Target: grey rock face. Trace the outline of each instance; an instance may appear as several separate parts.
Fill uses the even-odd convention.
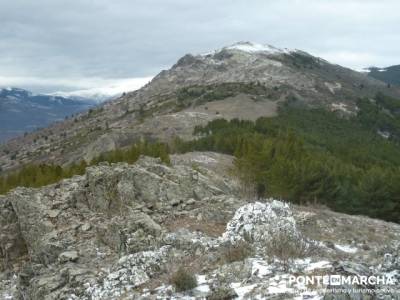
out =
[[[1,235],[1,262],[7,269],[28,254],[32,264],[21,273],[18,292],[34,299],[41,299],[45,296],[52,299],[62,296],[71,284],[71,280],[78,280],[82,283],[91,282],[100,275],[93,271],[104,267],[104,257],[111,261],[123,255],[159,248],[165,229],[146,213],[155,214],[158,220],[163,220],[168,214],[183,211],[187,201],[191,208],[196,204],[192,198],[196,196],[200,202],[204,197],[229,193],[234,190],[234,186],[216,178],[220,176],[210,171],[207,176],[197,174],[190,164],[180,164],[173,166],[165,166],[160,160],[144,157],[134,165],[118,164],[111,166],[105,165],[89,168],[86,175],[65,180],[58,184],[38,189],[18,188],[5,197],[0,197],[1,213],[0,217]],[[171,207],[170,202],[178,201],[178,206]],[[47,271],[48,266],[52,271]]]
[[[27,254],[27,250],[25,241],[21,233],[18,218],[14,210],[10,201],[4,197],[0,197],[0,257],[4,265],[3,267],[7,266],[10,261],[26,254]]]
[[[128,207],[143,210],[144,207],[160,210],[168,209],[169,205],[177,206],[185,201],[189,201],[188,204],[193,204],[193,197],[200,199],[217,195],[228,193],[231,187],[225,184],[217,186],[206,177],[195,170],[191,168],[179,166],[172,168],[161,163],[159,159],[142,158],[133,167],[126,164],[120,164],[116,167],[100,166],[92,168],[88,168],[87,175],[88,185],[87,200],[91,209],[99,212],[108,213],[116,213]]]
[[[143,157],[135,164],[104,164],[88,168],[86,174],[62,181],[57,184],[37,189],[18,188],[0,199],[0,239],[1,243],[0,298],[37,300],[48,299],[98,300],[103,299],[216,299],[236,297],[240,299],[298,299],[299,295],[308,299],[369,299],[366,294],[358,293],[339,294],[332,298],[321,290],[303,291],[301,285],[289,282],[289,276],[318,274],[383,275],[399,279],[399,264],[400,226],[362,217],[350,216],[320,210],[289,206],[283,202],[270,199],[254,202],[238,198],[238,187],[234,178],[228,176],[232,158],[220,154],[195,152],[172,157],[170,165],[164,165],[158,159]],[[197,286],[187,291],[178,292],[171,277],[182,266],[187,274],[196,276]],[[299,240],[310,248],[306,256],[286,257],[286,253],[293,255],[293,249],[287,252],[279,238]],[[396,299],[398,295],[383,291],[372,294],[371,299]],[[271,242],[276,243],[266,251],[264,246]],[[352,233],[344,229],[351,225]]]

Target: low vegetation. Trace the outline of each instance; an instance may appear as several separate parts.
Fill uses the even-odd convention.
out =
[[[335,113],[320,109],[285,108],[281,110],[279,116],[272,118],[260,118],[254,122],[234,119],[230,121],[220,119],[212,121],[208,125],[196,127],[194,133],[198,138],[192,141],[186,142],[177,139],[169,146],[158,143],[139,143],[126,150],[119,149],[101,155],[88,164],[96,164],[102,161],[134,163],[141,154],[160,158],[165,162],[169,162],[169,151],[181,153],[192,151],[215,151],[235,156],[235,173],[248,193],[260,197],[272,197],[289,201],[293,203],[323,205],[337,211],[353,214],[361,214],[390,221],[400,222],[400,138],[400,103],[396,100],[378,93],[374,100],[362,99],[358,100],[359,114],[349,119],[340,118]],[[64,168],[56,165],[27,165],[19,172],[0,178],[0,193],[4,193],[17,186],[38,187],[78,174],[83,174],[87,164],[83,162]],[[388,132],[389,136],[383,137],[379,132]],[[192,94],[196,91],[185,91]]]
[[[253,83],[225,83],[209,85],[196,85],[183,88],[177,91],[176,95],[178,106],[181,108],[187,107],[194,104],[197,105],[203,104],[212,101],[221,100],[241,94],[265,97],[271,99],[276,99],[280,89],[277,87],[271,89],[259,83],[255,82]]]
[[[400,222],[400,149],[395,133],[400,128],[393,117],[397,110],[390,111],[387,104],[378,95],[376,102],[360,100],[360,112],[357,117],[346,120],[326,110],[284,109],[277,118],[261,118],[254,122],[235,120],[228,121],[221,119],[212,121],[206,126],[196,128],[195,132],[200,138],[189,142],[175,141],[175,150],[179,152],[194,151],[214,151],[235,155],[235,172],[245,187],[254,187],[256,196],[263,197],[268,196],[287,200],[293,203],[302,204],[312,203],[327,206],[337,211],[354,214],[361,214],[396,222]],[[376,133],[384,125],[391,126],[389,130],[394,134],[387,140]],[[377,118],[371,111],[371,104],[380,114],[389,111],[390,115]],[[390,105],[397,105],[392,100]]]
[[[180,292],[190,290],[196,287],[197,285],[197,280],[194,274],[182,267],[181,267],[171,276],[170,281],[170,283],[173,284],[177,292]]]
[[[270,240],[265,243],[265,254],[268,258],[273,259],[278,259],[282,264],[283,268],[287,271],[294,259],[307,257],[309,253],[309,246],[301,237],[292,235],[284,231],[280,231],[275,234],[271,236]]]
[[[377,131],[390,133],[389,135],[389,139],[398,143],[400,143],[400,101],[396,99],[386,96],[379,92],[373,101],[369,99],[362,99],[358,101],[358,107],[360,108],[360,112],[358,118],[362,124]]]
[[[223,250],[223,258],[224,262],[229,263],[231,263],[237,261],[242,261],[248,257],[249,257],[251,253],[251,249],[249,245],[245,242],[243,242],[233,245],[234,244],[229,244],[222,248]]]
[[[225,286],[221,286],[217,287],[214,291],[213,289],[211,293],[206,299],[209,300],[229,300],[236,299],[238,296],[235,291],[234,289],[227,285]]]
[[[107,162],[111,163],[122,162],[132,163],[136,162],[140,155],[144,155],[154,157],[159,157],[164,163],[169,163],[169,151],[167,145],[160,143],[137,143],[127,149],[119,149],[102,154],[94,159],[88,164],[83,160],[77,164],[73,164],[67,167],[62,167],[58,165],[50,164],[52,165],[44,164],[37,165],[31,164],[25,166],[19,171],[0,178],[0,194],[3,194],[14,188],[19,186],[30,187],[38,187],[57,182],[64,178],[69,178],[75,175],[80,175],[84,174],[85,170],[88,165],[95,165],[101,162]]]
[[[372,77],[387,83],[389,88],[392,85],[400,85],[400,65],[394,65],[396,66],[392,66],[382,69],[374,67],[370,68],[369,67],[369,71],[368,76]]]

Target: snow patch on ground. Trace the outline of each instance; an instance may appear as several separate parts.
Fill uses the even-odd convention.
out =
[[[180,112],[178,113],[166,115],[177,119],[187,118],[188,117],[192,118],[197,117],[202,119],[207,118],[210,116],[206,113],[196,112]]]
[[[377,133],[382,137],[386,139],[389,139],[391,135],[392,134],[388,131],[384,131],[378,130]]]
[[[264,45],[256,43],[246,42],[241,42],[234,44],[223,49],[228,49],[239,50],[245,52],[253,53],[256,52],[266,52],[271,54],[284,53],[284,50],[277,48],[267,44]]]
[[[208,164],[217,163],[217,160],[209,156],[205,155],[199,155],[192,159],[193,162]]]
[[[202,54],[202,56],[212,55],[220,52],[223,50],[235,50],[244,52],[249,53],[256,53],[277,54],[281,54],[295,52],[296,50],[289,49],[285,48],[283,49],[279,48],[266,44],[262,44],[250,42],[246,42],[243,41],[236,43],[218,50],[213,51],[205,53]]]
[[[238,297],[237,299],[243,299],[246,294],[250,293],[257,285],[258,284],[244,285],[243,287],[242,283],[238,282],[236,283],[231,283],[231,288],[233,288]]]
[[[348,109],[348,105],[344,103],[340,103],[342,102],[338,103],[332,103],[331,106],[331,111],[341,111],[345,113],[351,114],[352,112]]]
[[[210,288],[206,279],[206,275],[197,275],[196,277],[198,285],[195,289],[196,291],[207,294],[208,293],[210,292]]]
[[[252,274],[260,278],[262,278],[268,275],[271,275],[274,271],[273,267],[265,261],[261,259],[254,259],[256,260],[252,261]]]
[[[358,250],[357,248],[353,247],[352,247],[349,245],[343,245],[335,244],[335,248],[343,252],[349,253],[353,253],[352,254],[357,252]]]
[[[17,283],[18,279],[17,275],[14,274],[10,279],[2,280],[0,280],[0,299],[9,300],[15,299],[14,298],[14,296],[17,290]]]
[[[342,89],[342,85],[339,83],[335,83],[337,82],[333,83],[326,82],[324,83],[325,85],[329,90],[332,94],[335,94],[337,90],[341,90]]]
[[[332,265],[329,261],[321,260],[323,261],[318,261],[313,263],[309,263],[308,265],[305,269],[305,271],[312,271],[318,269],[324,269],[331,268],[332,266]]]

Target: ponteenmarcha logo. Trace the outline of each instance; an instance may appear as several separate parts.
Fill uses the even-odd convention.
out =
[[[355,276],[333,275],[324,275],[302,276],[295,276],[293,275],[289,277],[289,283],[291,284],[296,283],[300,285],[306,285],[329,286],[352,285],[396,285],[396,279],[390,276],[378,275],[380,276]]]

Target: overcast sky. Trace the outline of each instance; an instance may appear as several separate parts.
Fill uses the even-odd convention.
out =
[[[131,82],[139,82],[157,74],[160,70],[168,68],[185,53],[201,53],[240,41],[249,41],[271,44],[275,46],[301,49],[336,63],[357,69],[373,65],[386,66],[400,63],[400,1],[394,0],[196,0],[0,0],[0,86],[14,86],[47,92],[98,87],[137,78]]]

